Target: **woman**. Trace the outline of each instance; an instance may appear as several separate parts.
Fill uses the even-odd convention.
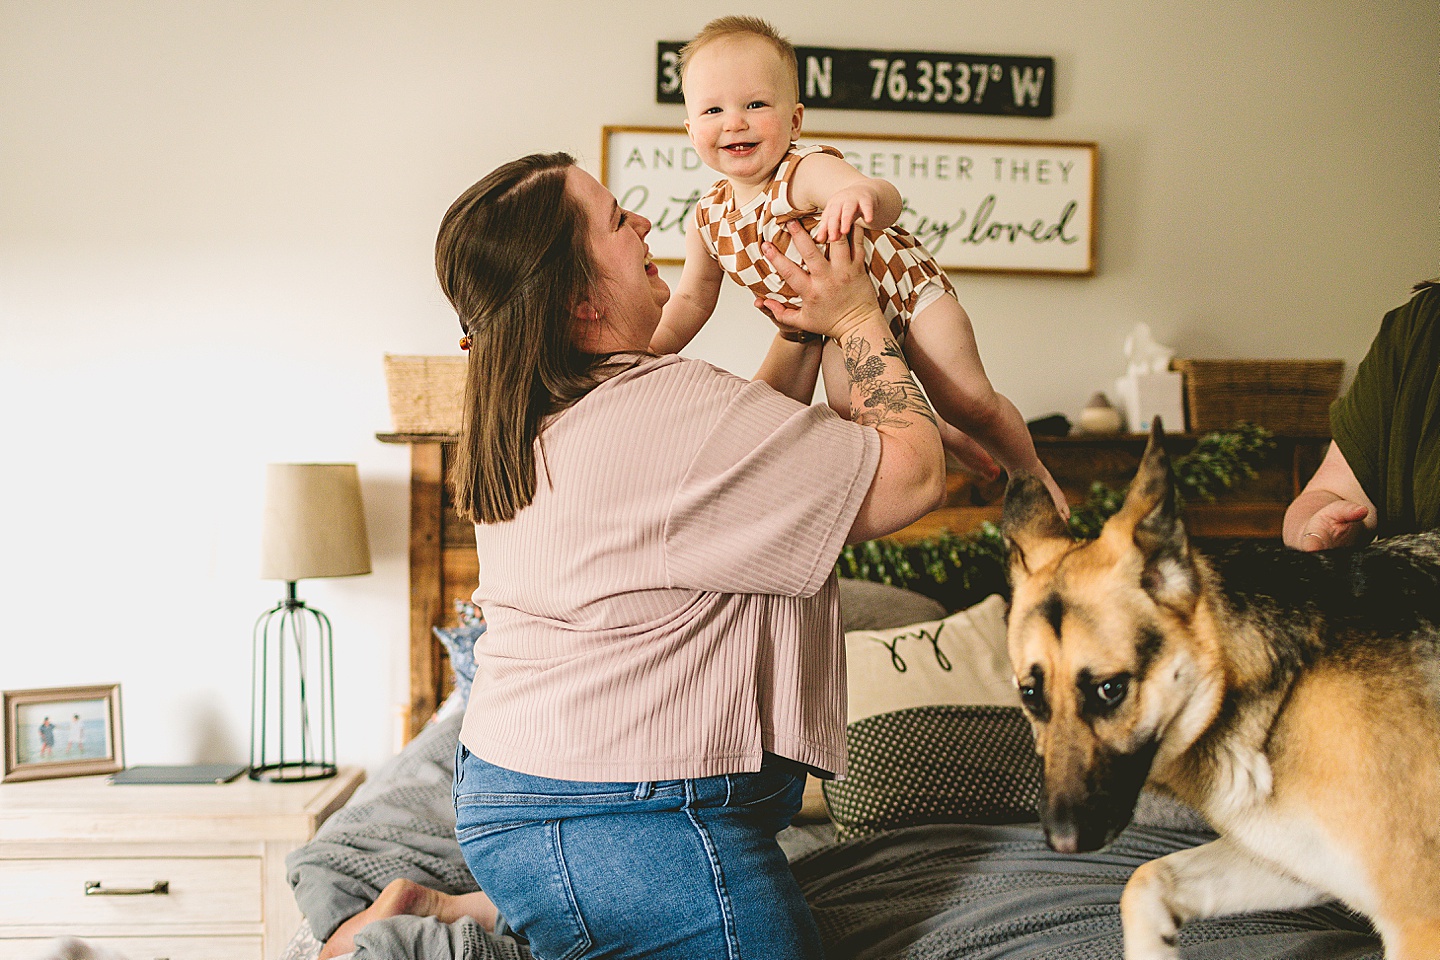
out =
[[[828,260],[798,228],[794,239],[806,268],[766,252],[804,302],[802,310],[766,302],[774,318],[790,327],[834,337],[851,361],[851,408],[870,412],[853,423],[771,389],[809,396],[821,348],[776,337],[756,382],[741,380],[702,362],[647,352],[669,292],[648,254],[648,220],[620,208],[610,192],[561,153],[507,163],[464,193],[441,222],[436,255],[440,283],[459,316],[470,355],[462,430],[452,481],[457,509],[476,522],[481,604],[489,621],[456,762],[457,833],[471,870],[505,917],[545,960],[585,957],[821,957],[818,932],[774,837],[798,810],[806,772],[844,772],[844,676],[834,563],[843,544],[891,533],[937,506],[944,489],[943,453],[932,414],[911,379],[848,240],[830,244]]]

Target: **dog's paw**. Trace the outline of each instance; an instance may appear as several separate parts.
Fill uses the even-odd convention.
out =
[[[1124,960],[1179,960],[1180,955],[1176,947],[1164,945],[1145,947],[1131,943],[1130,937],[1126,937],[1124,947]]]
[[[1124,948],[1124,960],[1178,960],[1178,925],[1161,907],[1163,916],[1147,917],[1144,923],[1132,923],[1130,915],[1125,916],[1123,926]],[[1153,906],[1160,907],[1158,900]]]
[[[1121,910],[1125,960],[1176,960],[1179,956],[1177,944],[1180,921],[1167,904],[1168,894],[1173,880],[1167,865],[1158,860],[1140,865],[1127,883],[1122,893]]]

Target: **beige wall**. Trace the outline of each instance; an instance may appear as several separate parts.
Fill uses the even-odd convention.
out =
[[[497,163],[530,150],[568,149],[596,168],[602,124],[679,124],[681,108],[652,103],[654,41],[684,37],[712,16],[744,9],[713,2],[239,2],[0,0],[0,422],[7,426],[0,464],[0,689],[120,681],[131,762],[241,758],[247,745],[250,624],[282,589],[254,578],[262,464],[272,460],[356,460],[363,476],[376,568],[371,577],[303,583],[300,591],[335,621],[342,759],[374,765],[395,747],[395,716],[405,698],[407,452],[373,440],[388,424],[381,353],[452,353],[458,332],[431,275],[431,245],[438,218],[454,195]],[[1077,410],[1123,369],[1122,340],[1136,321],[1149,321],[1159,339],[1192,356],[1337,356],[1358,361],[1384,310],[1405,300],[1411,282],[1440,272],[1439,21],[1432,1],[1248,0],[808,3],[754,7],[803,44],[1055,56],[1059,83],[1054,118],[1034,120],[812,111],[806,123],[818,130],[1097,141],[1100,153],[1098,273],[1083,279],[956,275],[992,379],[1029,416]],[[730,294],[692,352],[747,375],[769,337],[742,296]]]

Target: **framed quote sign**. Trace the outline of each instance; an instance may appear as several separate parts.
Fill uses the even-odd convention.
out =
[[[1095,224],[1096,144],[1081,142],[813,134],[801,142],[834,145],[859,172],[894,183],[905,202],[898,225],[917,236],[946,270],[1048,274],[1091,275],[1095,268]],[[719,176],[704,165],[682,128],[616,127],[603,128],[601,178],[623,207],[640,213],[655,224],[647,241],[656,260],[669,264],[684,261],[684,230],[699,199]]]

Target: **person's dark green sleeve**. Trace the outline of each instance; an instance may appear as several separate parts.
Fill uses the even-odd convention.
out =
[[[1331,407],[1332,436],[1360,484],[1377,508],[1378,534],[1384,536],[1440,527],[1440,328],[1440,288],[1429,287],[1386,316],[1347,393]]]

